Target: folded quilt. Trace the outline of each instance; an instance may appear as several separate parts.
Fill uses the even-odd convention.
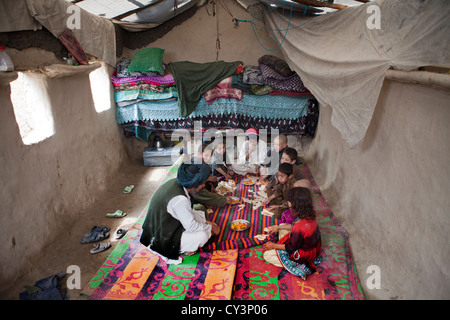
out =
[[[126,58],[122,58],[117,64],[116,69],[116,76],[120,78],[137,76],[138,77],[148,76],[152,77],[157,76],[163,76],[165,72],[161,73],[154,71],[138,71],[128,72],[127,69],[131,63],[131,59]]]
[[[304,92],[309,91],[303,84],[299,76],[295,73],[289,76],[285,76],[279,73],[273,69],[269,66],[264,64],[260,64],[259,66],[261,70],[262,76],[264,79],[264,83],[276,89],[287,91]]]
[[[264,55],[258,59],[258,64],[263,64],[268,66],[279,74],[283,76],[283,77],[287,77],[293,75],[294,72],[292,71],[286,61],[282,59],[272,55]]]
[[[298,96],[306,96],[313,97],[312,93],[310,91],[300,92],[292,91],[288,91],[275,89],[271,91],[267,94],[274,95],[279,95]]]
[[[114,92],[115,100],[117,102],[140,99],[151,100],[160,100],[174,98],[178,97],[178,92],[176,87],[167,87],[162,92],[158,92],[140,89],[132,90],[123,90]]]
[[[247,84],[260,85],[264,85],[265,83],[259,66],[245,66],[243,70],[243,82]]]
[[[144,83],[142,84],[135,84],[133,85],[129,84],[125,84],[115,87],[114,86],[114,91],[129,90],[144,90],[156,92],[164,92],[165,88],[164,86],[159,86],[154,84],[150,84]]]
[[[242,96],[242,90],[235,88],[231,87],[232,80],[232,76],[226,78],[221,81],[213,88],[207,91],[204,95],[206,102],[210,104],[216,100],[221,98],[241,100]]]
[[[232,74],[231,87],[234,88],[242,90],[243,93],[249,93],[251,94],[252,92],[250,84],[246,83],[243,81],[243,77],[244,73],[243,72]]]
[[[252,84],[251,87],[252,93],[256,95],[264,95],[268,94],[274,90],[274,88],[268,85],[258,85]]]
[[[121,84],[130,83],[136,83],[139,81],[144,81],[144,83],[149,83],[159,85],[164,85],[168,86],[170,85],[174,85],[175,83],[173,76],[170,74],[166,74],[163,76],[140,76],[122,77],[117,77],[115,73],[111,76],[111,80],[114,86],[117,86]]]

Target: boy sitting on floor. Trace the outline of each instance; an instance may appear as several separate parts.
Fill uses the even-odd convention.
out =
[[[280,163],[289,163],[293,165],[293,175],[295,180],[298,180],[303,179],[303,175],[299,166],[297,165],[298,161],[298,155],[297,151],[293,148],[289,147],[286,147],[281,154]]]
[[[231,179],[234,173],[231,169],[231,163],[226,152],[225,143],[221,140],[215,147],[211,161],[211,166],[213,171],[213,175],[219,177],[223,177],[228,180]]]
[[[267,153],[267,158],[272,160],[267,164],[265,164],[261,170],[261,179],[266,180],[276,174],[277,170],[277,164],[281,164],[281,157],[283,152],[287,147],[287,138],[284,134],[280,134],[274,138],[273,148],[270,148]],[[276,163],[277,158],[272,158],[278,156],[278,163]]]
[[[262,203],[265,205],[269,204],[268,210],[274,213],[274,217],[278,219],[280,218],[282,213],[289,208],[287,201],[287,194],[289,190],[293,188],[293,184],[295,183],[295,179],[293,177],[293,168],[292,164],[288,163],[283,163],[279,166],[277,174],[274,177],[275,182],[271,188],[265,188],[268,198]]]
[[[196,193],[192,195],[194,204],[199,203],[205,205],[205,206],[220,207],[224,206],[230,199],[230,197],[226,197],[215,193],[215,187],[217,184],[217,177],[209,176],[205,183],[205,187]],[[199,148],[198,152],[192,159],[192,163],[202,162],[206,164],[211,168],[212,148],[206,144],[202,144]]]
[[[296,150],[294,148],[286,147],[282,153],[280,163],[288,163],[292,165],[293,170],[292,175],[293,173],[293,179],[296,181],[301,180],[303,179],[303,175],[299,166],[296,165],[296,164],[298,160],[298,154]],[[268,190],[273,189],[276,183],[277,183],[276,174],[275,174],[270,181],[266,186],[265,189]]]

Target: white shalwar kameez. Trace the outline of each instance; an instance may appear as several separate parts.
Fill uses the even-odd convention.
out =
[[[190,195],[185,188],[183,188],[187,196],[182,196],[180,195],[173,198],[167,203],[167,212],[172,215],[175,219],[179,220],[185,230],[181,235],[180,254],[186,252],[195,252],[207,242],[211,236],[211,225],[206,223],[205,213],[203,211],[191,209]],[[169,264],[178,264],[182,262],[182,258],[181,256],[176,260],[168,258],[149,248],[150,251],[158,255]]]

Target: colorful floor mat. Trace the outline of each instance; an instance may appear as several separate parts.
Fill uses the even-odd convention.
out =
[[[133,229],[130,234],[129,238],[122,241],[116,247],[95,275],[81,293],[94,300],[102,299],[110,300],[229,300],[232,292],[238,254],[238,250],[218,250],[211,252],[203,252],[184,258],[182,264],[177,265],[167,264],[145,247],[141,245],[139,241],[141,230]]]
[[[364,294],[351,256],[347,234],[332,213],[313,178],[307,165],[302,163],[301,167],[305,178],[309,178],[313,185],[313,200],[322,237],[322,261],[318,266],[317,271],[304,281],[283,269],[267,263],[262,257],[263,251],[260,245],[261,241],[254,239],[252,235],[261,234],[266,226],[273,224],[275,219],[255,214],[250,210],[239,212],[239,217],[227,206],[214,210],[211,218],[221,226],[221,234],[209,242],[200,253],[184,258],[182,265],[168,265],[141,245],[139,241],[142,226],[150,201],[143,210],[135,225],[118,244],[81,293],[91,299],[130,299],[163,300],[171,299],[190,300],[216,299],[229,300],[298,300],[302,299],[339,300],[364,299]],[[230,221],[235,218],[251,218],[258,216],[264,219],[252,220],[254,227],[240,234],[231,230],[224,221]],[[170,169],[162,183],[175,177],[181,161],[181,157]],[[246,186],[235,190],[239,194],[249,194]]]
[[[313,300],[360,300],[365,298],[350,252],[347,233],[338,222],[326,202],[313,178],[307,165],[302,163],[301,167],[304,177],[312,181],[313,189],[312,195],[322,239],[322,262],[317,265],[317,271],[308,277],[307,282],[291,274],[284,269],[264,262],[262,246],[240,249],[235,280],[235,285],[232,299],[237,300],[300,300],[304,299]]]
[[[108,300],[231,300],[238,254],[238,250],[218,250],[206,252],[201,252],[192,256],[184,257],[182,265],[169,265],[150,252],[147,248],[140,244],[141,229],[147,213],[150,200],[140,214],[135,224],[121,240],[94,276],[82,291],[81,294],[93,300],[103,299]],[[161,181],[162,185],[169,179],[176,177],[177,170],[182,161],[181,156],[169,170],[168,175]]]
[[[318,217],[319,226],[321,230],[322,240],[322,262],[317,265],[317,271],[304,281],[300,278],[291,274],[284,269],[265,262],[261,246],[242,249],[239,252],[233,295],[233,300],[300,300],[304,299],[313,300],[360,300],[365,298],[348,248],[347,239],[341,233],[340,227],[336,226],[333,215],[326,217]]]

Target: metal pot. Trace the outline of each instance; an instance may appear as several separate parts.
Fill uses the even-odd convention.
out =
[[[162,139],[160,137],[156,136],[154,139],[154,147],[159,151],[165,150],[164,149],[164,143]]]

